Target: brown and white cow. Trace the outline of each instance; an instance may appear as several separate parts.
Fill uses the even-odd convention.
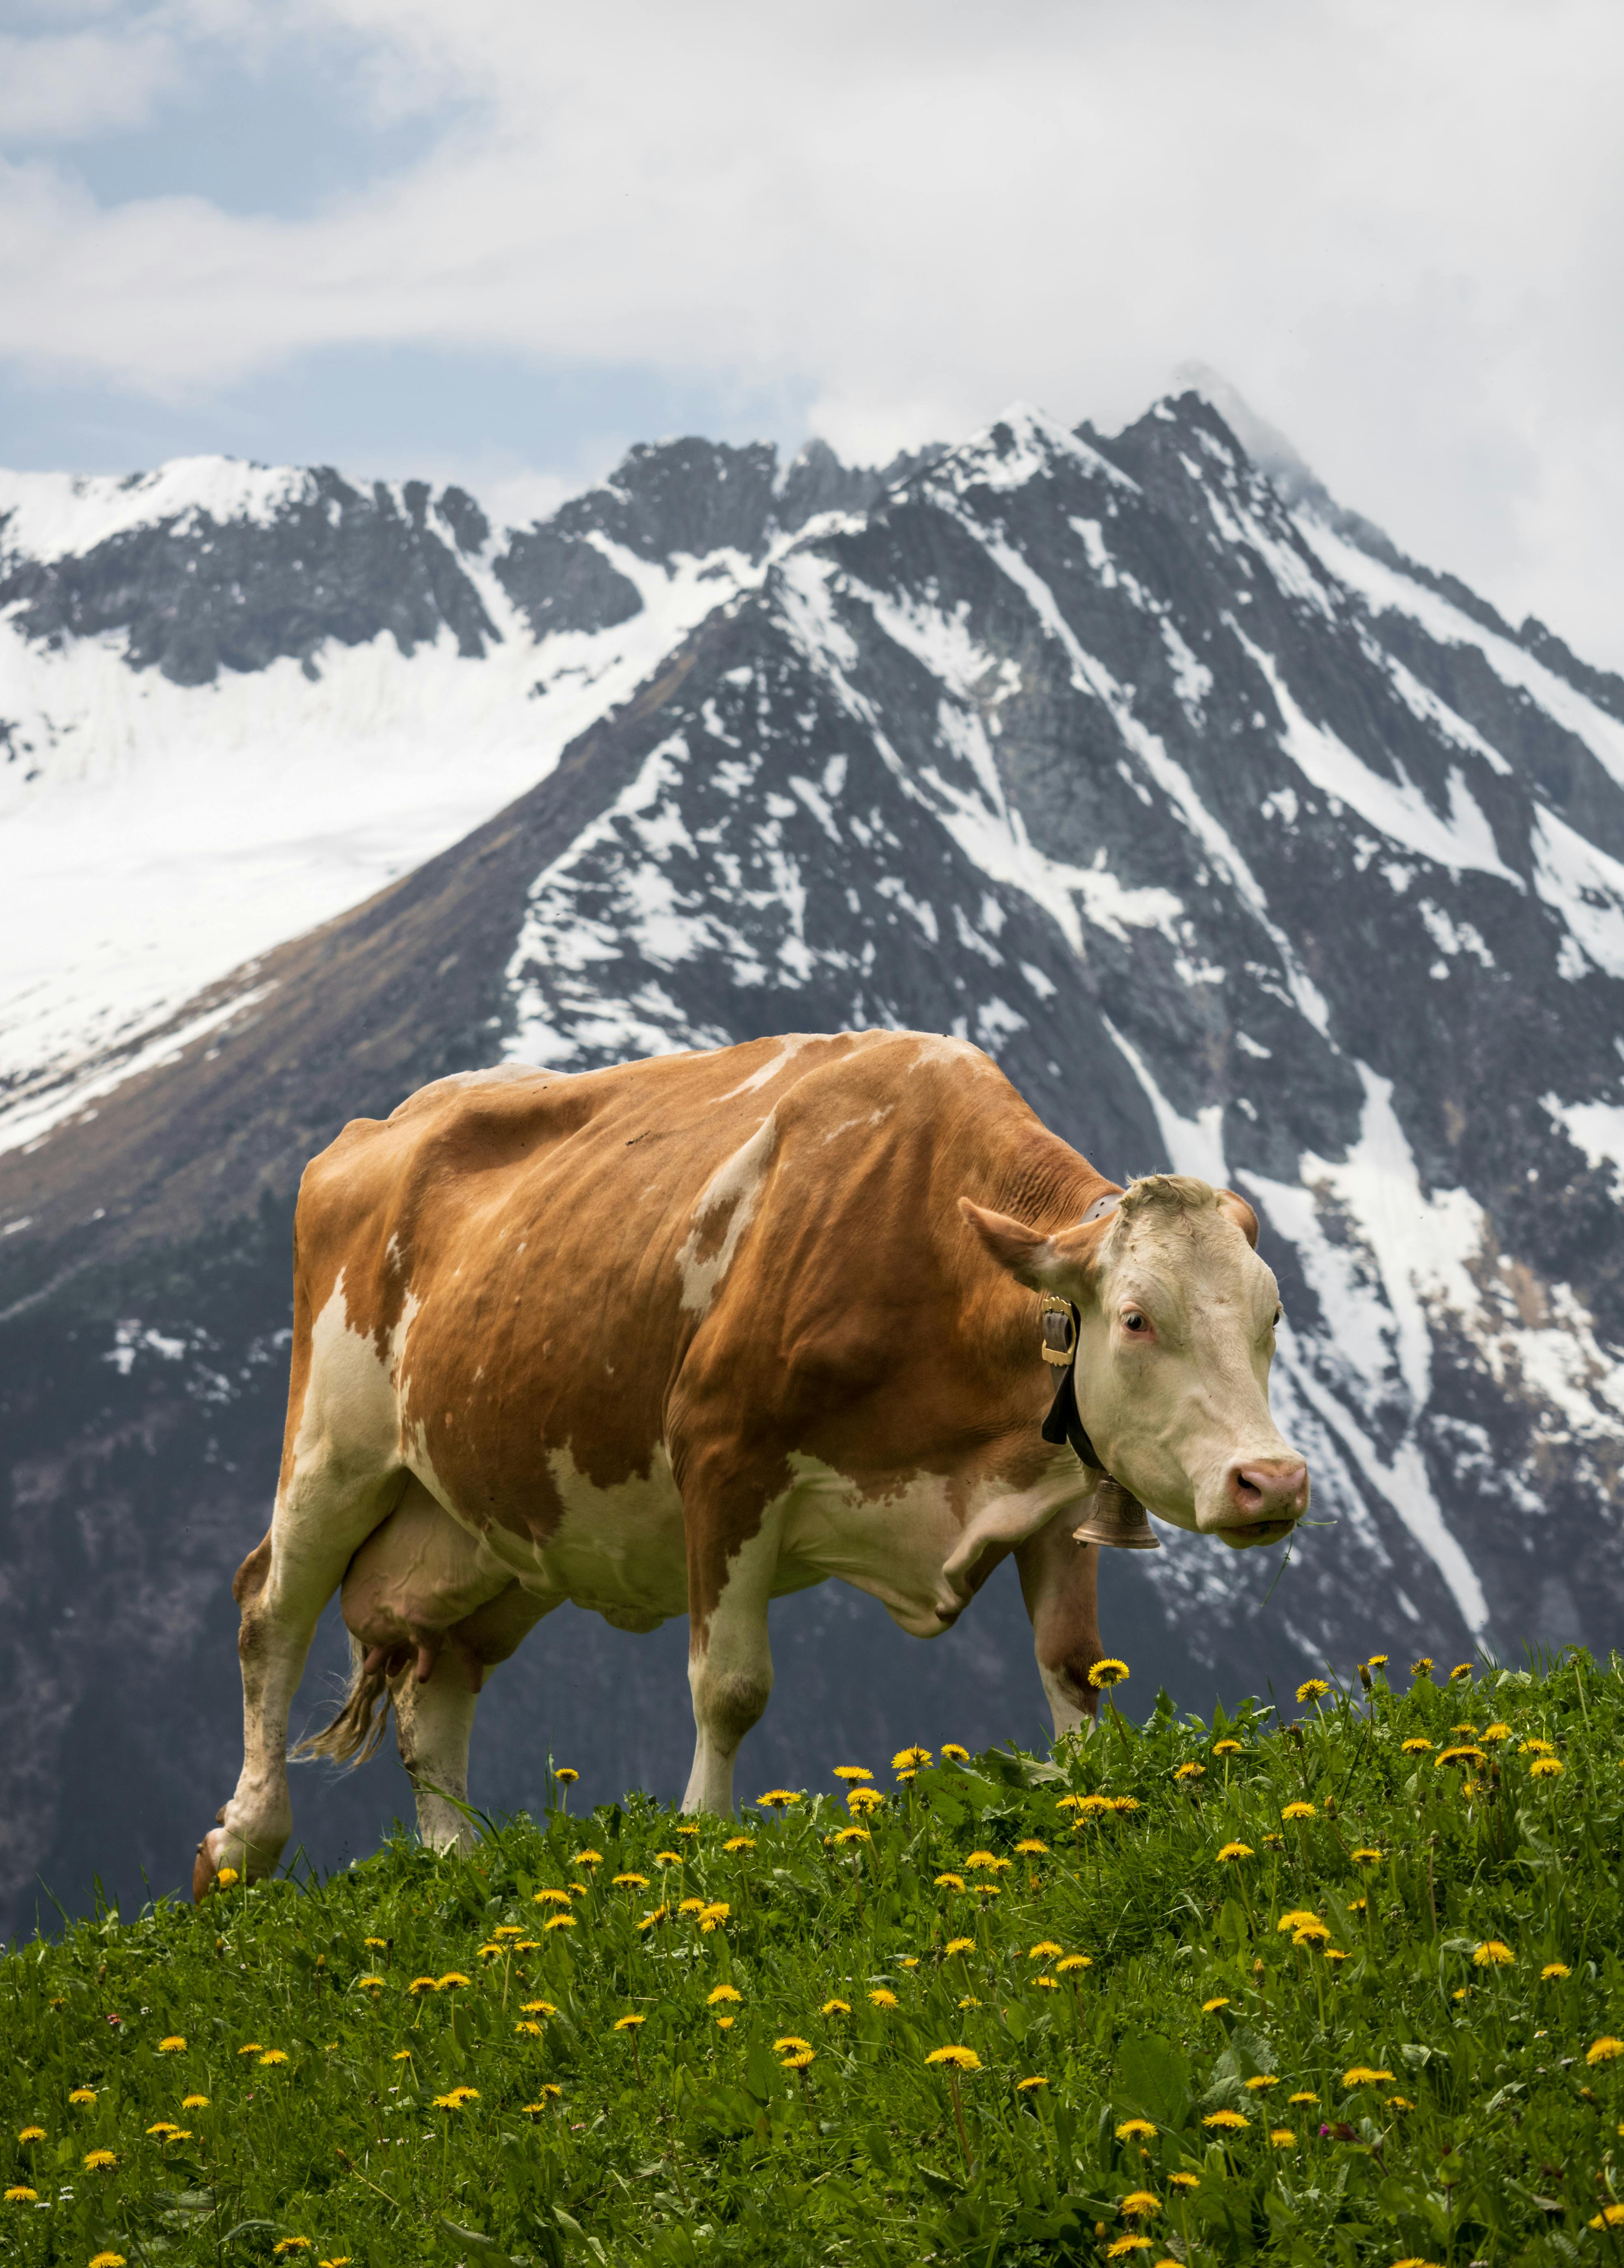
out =
[[[951,1625],[1003,1557],[1015,1554],[1057,1735],[1092,1718],[1097,1551],[1077,1531],[1113,1536],[1101,1491],[1127,1490],[1171,1523],[1242,1544],[1280,1538],[1307,1507],[1307,1469],[1272,1424],[1266,1396],[1278,1298],[1245,1202],[1191,1178],[1154,1175],[1121,1192],[1040,1123],[990,1060],[965,1043],[913,1033],[873,1032],[766,1040],[574,1076],[518,1068],[438,1081],[381,1121],[355,1121],[305,1171],[296,1215],[295,1332],[284,1448],[271,1529],[238,1573],[246,1747],[239,1784],[197,1854],[196,1893],[227,1863],[253,1876],[273,1868],[290,1832],[287,1719],[319,1614],[339,1587],[357,1667],[349,1701],[314,1748],[338,1757],[369,1752],[391,1699],[426,1839],[443,1846],[460,1835],[471,1721],[483,1675],[565,1599],[634,1631],[687,1613],[696,1748],[685,1808],[730,1810],[734,1754],[769,1695],[768,1600],[836,1575],[879,1598],[906,1631],[928,1638]],[[1057,1293],[1078,1310],[1080,1419],[1111,1482],[1040,1432],[1058,1376],[1040,1358],[1042,1299]]]

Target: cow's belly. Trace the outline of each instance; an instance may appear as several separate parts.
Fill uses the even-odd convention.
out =
[[[1036,1486],[1018,1491],[995,1479],[959,1480],[919,1472],[880,1494],[869,1494],[852,1478],[805,1454],[791,1457],[796,1483],[782,1501],[778,1578],[774,1589],[786,1592],[834,1576],[878,1598],[901,1628],[919,1637],[935,1636],[956,1620],[999,1558],[1087,1494],[1077,1462],[1068,1448]]]
[[[578,1470],[567,1447],[546,1454],[549,1498],[555,1498],[561,1513],[546,1534],[480,1518],[458,1502],[420,1452],[412,1469],[458,1523],[479,1535],[485,1552],[530,1593],[555,1603],[566,1600],[628,1631],[647,1631],[687,1611],[687,1557],[682,1506],[668,1454],[662,1445],[654,1454],[648,1476],[603,1488]]]

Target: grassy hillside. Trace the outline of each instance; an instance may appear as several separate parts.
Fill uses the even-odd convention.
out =
[[[25,2262],[349,2264],[854,2262],[1382,2263],[1624,2262],[1623,1975],[1620,1959],[1624,1660],[1572,1656],[1548,1674],[1363,1670],[1347,1693],[1304,1687],[1291,1723],[1248,1705],[1234,1720],[1179,1721],[1163,1700],[1141,1729],[1115,1710],[1054,1760],[943,1749],[919,1767],[833,1756],[825,1790],[764,1794],[739,1822],[686,1820],[640,1796],[581,1821],[564,1808],[490,1831],[475,1854],[437,1859],[406,1839],[327,1881],[224,1888],[196,1911],[165,1903],[16,1948],[4,1961],[6,2145],[14,2154],[0,2242]]]

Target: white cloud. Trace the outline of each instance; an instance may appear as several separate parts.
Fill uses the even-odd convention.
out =
[[[933,433],[959,435],[1015,395],[1108,424],[1137,412],[1187,355],[1212,362],[1290,435],[1333,488],[1423,556],[1457,570],[1515,613],[1532,606],[1581,648],[1624,664],[1624,422],[1615,376],[1624,337],[1618,259],[1624,152],[1614,119],[1624,18],[1610,0],[1431,0],[1424,9],[1391,0],[1032,0],[1021,9],[831,0],[815,11],[702,4],[538,10],[498,0],[175,0],[164,20],[254,53],[320,32],[369,54],[356,103],[462,102],[462,123],[417,167],[300,221],[228,215],[194,197],[99,210],[66,172],[32,162],[0,175],[0,354],[95,371],[171,395],[231,380],[303,349],[422,340],[559,361],[639,364],[814,388],[813,423],[839,446],[869,457]]]

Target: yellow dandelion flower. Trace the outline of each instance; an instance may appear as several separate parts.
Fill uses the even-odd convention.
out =
[[[1135,2191],[1128,2193],[1118,2200],[1118,2210],[1126,2218],[1141,2218],[1162,2211],[1160,2200],[1152,2193],[1147,2191]]]
[[[99,2171],[109,2169],[117,2163],[117,2154],[109,2148],[97,2148],[84,2155],[83,2164],[87,2170]]]
[[[1624,2205],[1612,2204],[1606,2206],[1588,2221],[1587,2226],[1592,2228],[1604,2229],[1624,2227]]]
[[[1299,1705],[1321,1698],[1327,1695],[1330,1690],[1327,1681],[1312,1676],[1299,1684],[1296,1690],[1296,1697]]]
[[[514,2029],[516,2035],[540,2038],[544,2036],[544,2027],[540,2022],[533,2019],[521,2019],[516,2022]]]
[[[955,1873],[944,1873],[934,1878],[934,1887],[946,1887],[959,1892],[964,1892],[966,1885],[962,1876]]]
[[[178,2133],[180,2130],[172,2122],[159,2121],[144,2130],[149,2136],[165,2137]]]
[[[1108,2259],[1126,2257],[1137,2251],[1155,2250],[1154,2245],[1149,2237],[1136,2234],[1130,2234],[1117,2238],[1106,2246],[1105,2257]]]
[[[1231,1841],[1223,1845],[1216,1854],[1217,1862],[1222,1863],[1247,1859],[1255,1854],[1250,1847],[1238,1841]]]
[[[842,1765],[833,1768],[833,1776],[843,1782],[850,1783],[873,1780],[874,1774],[866,1768],[851,1765]]]
[[[172,2053],[184,2051],[187,2043],[184,2036],[172,2035],[161,2039],[158,2044],[158,2051],[161,2053]]]
[[[1593,2042],[1586,2052],[1586,2063],[1592,2066],[1615,2059],[1624,2054],[1624,2041],[1611,2036],[1602,2036]]]
[[[570,1930],[577,1926],[577,1919],[572,1913],[558,1912],[549,1916],[543,1926],[544,1933],[558,1930]]]
[[[1058,1942],[1049,1940],[1042,1940],[1032,1946],[1026,1957],[1030,1959],[1043,1958],[1060,1955],[1064,1949]]]
[[[716,1986],[707,1995],[706,2006],[713,2007],[724,2003],[741,2003],[743,1996],[732,1984],[724,1983]]]
[[[1018,1856],[1047,1855],[1048,1846],[1036,1837],[1025,1837],[1016,1843],[1014,1849]]]
[[[1129,2118],[1114,2128],[1115,2139],[1126,2142],[1142,2139],[1153,2139],[1157,2130],[1151,2122],[1139,2117]]]
[[[957,1743],[944,1743],[940,1752],[943,1760],[966,1764],[969,1760],[969,1753],[966,1749]]]
[[[1200,2186],[1200,2176],[1192,2173],[1179,2172],[1171,2174],[1167,2176],[1170,2185],[1184,2190],[1192,2190]]]
[[[1281,1815],[1282,1821],[1291,1822],[1314,1818],[1318,1815],[1316,1806],[1310,1802],[1297,1800],[1284,1807]]]
[[[809,2048],[811,2043],[798,2036],[786,2034],[773,2042],[773,2052],[781,2054],[789,2051],[797,2051]]]
[[[765,1792],[755,1800],[758,1804],[780,1808],[787,1808],[802,1800],[800,1793],[779,1788]]]
[[[1277,2074],[1259,2074],[1246,2080],[1244,2083],[1247,2090],[1256,2093],[1261,2093],[1280,2084]]]
[[[616,2031],[634,2029],[643,2025],[647,2020],[645,2015],[636,2013],[631,2013],[624,2015],[614,2021],[612,2029]]]
[[[1047,1974],[1040,1974],[1032,1981],[1036,1988],[1050,1991],[1056,1991],[1060,1989],[1055,1978]]]
[[[1487,1762],[1486,1752],[1480,1748],[1470,1745],[1455,1745],[1441,1750],[1435,1758],[1435,1770],[1451,1764],[1480,1765]]]
[[[1204,2117],[1201,2122],[1203,2126],[1216,2131],[1240,2131],[1249,2128],[1251,2121],[1243,2115],[1231,2110],[1222,2109]]]
[[[1479,1737],[1485,1742],[1498,1745],[1511,1737],[1511,1727],[1507,1723],[1497,1721],[1486,1727]]]
[[[1553,1962],[1543,1966],[1540,1972],[1540,1982],[1566,1979],[1572,1972],[1568,1965],[1560,1962]]]
[[[843,1846],[857,1841],[871,1841],[871,1830],[860,1825],[851,1825],[836,1831],[831,1839],[837,1845]]]
[[[1138,1800],[1131,1797],[1120,1796],[1109,1799],[1109,1808],[1115,1814],[1127,1814],[1135,1811],[1141,1808]]]
[[[893,1771],[915,1771],[929,1766],[932,1761],[932,1752],[922,1747],[915,1746],[900,1751],[893,1756],[891,1766]]]
[[[1225,1738],[1215,1742],[1211,1752],[1215,1756],[1229,1756],[1242,1753],[1242,1742],[1232,1738]]]
[[[1415,1736],[1404,1741],[1400,1745],[1402,1754],[1415,1755],[1430,1752],[1434,1744],[1429,1740],[1421,1736]]]
[[[1434,1661],[1431,1657],[1421,1656],[1409,1666],[1412,1677],[1417,1678],[1429,1675],[1434,1667]]]
[[[614,1887],[649,1887],[649,1878],[636,1873],[622,1873],[613,1878]]]
[[[1554,1744],[1542,1738],[1533,1737],[1525,1740],[1519,1744],[1517,1753],[1528,1753],[1537,1755],[1549,1755],[1554,1753]]]
[[[356,1989],[377,1991],[384,1989],[386,1981],[382,1977],[375,1975],[366,1975],[356,1978]]]
[[[1448,1675],[1448,1682],[1453,1683],[1470,1678],[1473,1672],[1473,1665],[1469,1662],[1464,1662],[1452,1667]]]
[[[730,1903],[716,1901],[705,1905],[699,1918],[699,1924],[702,1933],[707,1934],[712,1933],[726,1923],[731,1914]]]
[[[900,2005],[897,1996],[886,1988],[881,1987],[870,1991],[867,1996],[871,2005],[882,2008],[893,2008]]]
[[[754,1838],[746,1835],[739,1835],[727,1839],[722,1846],[725,1853],[731,1854],[751,1851],[755,1847]]]
[[[461,1972],[451,1971],[440,1977],[437,1981],[438,1990],[469,1986],[471,1980],[468,1976]]]
[[[850,2013],[850,2005],[839,1998],[833,1998],[821,2005],[819,2012],[825,2018],[834,2014],[846,2014]]]
[[[285,2065],[289,2060],[288,2052],[279,2050],[270,2050],[260,2055],[257,2059],[259,2065],[263,2068]]]
[[[1087,1673],[1087,1683],[1096,1690],[1107,1690],[1127,1680],[1130,1674],[1128,1666],[1119,1658],[1106,1657],[1093,1662]]]
[[[1316,1917],[1309,1916],[1298,1924],[1291,1934],[1294,1947],[1308,1946],[1316,1943],[1328,1943],[1331,1934],[1328,1926]]]
[[[67,2098],[70,2104],[79,2105],[94,2102],[97,2098],[95,2090],[86,2088],[80,2088],[70,2091]]]
[[[1175,1779],[1180,1781],[1187,1781],[1204,1775],[1204,1767],[1197,1762],[1186,1762],[1178,1767],[1173,1775]]]
[[[1278,2148],[1289,2148],[1297,2146],[1297,2138],[1294,2131],[1288,2127],[1275,2127],[1269,2131],[1269,2139],[1272,2146]]]
[[[427,1992],[438,1991],[438,1980],[431,1976],[421,1976],[413,1979],[408,1986],[408,1994],[415,1995]]]
[[[189,2110],[209,2107],[209,2098],[204,2095],[194,2093],[182,2097],[181,2108]]]
[[[582,1866],[595,1867],[602,1862],[602,1853],[593,1849],[584,1849],[577,1853],[576,1863]],[[571,1886],[578,1889],[582,1886]]]
[[[944,1948],[944,1958],[975,1949],[975,1941],[974,1938],[961,1935],[949,1940]]]
[[[486,1960],[502,1956],[507,1949],[499,1942],[493,1940],[481,1945],[476,1948],[477,1957]]]
[[[555,1887],[546,1887],[533,1893],[533,1902],[539,1904],[553,1904],[567,1905],[570,1903],[570,1892]]]
[[[960,2010],[979,2007],[982,2005],[978,1996],[967,1995],[960,1998],[957,2005]]]
[[[1355,1849],[1350,1855],[1354,1862],[1363,1865],[1382,1863],[1386,1854],[1379,1849],[1366,1846]]]
[[[696,1823],[679,1824],[674,1831],[678,1836],[691,1838],[699,1837],[702,1830],[700,1825]]]
[[[237,1884],[240,1879],[239,1871],[228,1866],[218,1869],[214,1879],[216,1887],[221,1889],[228,1889]]]
[[[1373,1653],[1369,1659],[1368,1666],[1373,1669],[1386,1667],[1391,1658],[1385,1653]]]
[[[300,2251],[312,2249],[312,2241],[306,2236],[297,2235],[285,2238],[276,2242],[273,2248],[273,2256],[281,2257],[292,2252]]]
[[[4,2201],[11,2203],[32,2203],[37,2201],[38,2194],[36,2190],[23,2184],[13,2184],[4,2191]],[[122,2257],[118,2255],[120,2268],[123,2268]]]
[[[1046,2076],[1039,2075],[1032,2075],[1022,2079],[1016,2082],[1016,2092],[1026,2092],[1047,2087],[1050,2083]]]
[[[352,2256],[337,2256],[332,2258],[320,2261],[317,2268],[352,2268]]]
[[[395,2061],[412,2060],[412,2051],[408,2049],[403,2049],[394,2052],[390,2058]]]
[[[654,1854],[655,1862],[664,1865],[680,1865],[683,1863],[682,1853],[670,1850],[661,1850]]]
[[[981,2058],[974,2050],[961,2045],[947,2045],[930,2051],[925,2057],[926,2065],[947,2065],[964,2071],[974,2071],[981,2068]]]
[[[1202,2014],[1211,2014],[1231,2005],[1229,1997],[1219,1996],[1209,1999],[1202,2003],[1201,2011]]]
[[[636,1926],[640,1933],[647,1931],[668,1917],[669,1907],[663,1904],[641,1918]]]
[[[92,2257],[88,2268],[126,2268],[125,2257],[110,2250],[104,2250]]]
[[[28,2145],[46,2139],[45,2129],[36,2124],[29,2124],[19,2131],[17,2139],[20,2145]]]
[[[1398,2110],[1408,2110],[1414,2108],[1413,2102],[1396,2094],[1385,2099],[1388,2109]]]
[[[782,2059],[781,2068],[805,2072],[816,2058],[817,2051],[809,2047],[795,2050]]]
[[[736,2020],[731,2014],[716,2018],[716,2029],[726,2029],[733,2028]]]
[[[1057,1972],[1063,1975],[1075,1973],[1092,1965],[1091,1956],[1073,1954],[1063,1957],[1056,1964]]]
[[[1511,1948],[1500,1940],[1492,1940],[1481,1942],[1473,1948],[1473,1958],[1474,1965],[1481,1967],[1504,1966],[1512,1964],[1516,1957]]]
[[[1394,2076],[1390,2071],[1362,2066],[1350,2066],[1344,2073],[1341,2083],[1345,2089],[1354,2089],[1376,2084],[1391,2083]]]
[[[1537,1758],[1530,1767],[1531,1777],[1534,1778],[1553,1778],[1562,1775],[1565,1769],[1562,1761],[1554,1756],[1544,1756]]]
[[[1305,2090],[1299,2090],[1288,2096],[1289,2106],[1309,2105],[1318,2104],[1319,2099],[1316,2092]]]

